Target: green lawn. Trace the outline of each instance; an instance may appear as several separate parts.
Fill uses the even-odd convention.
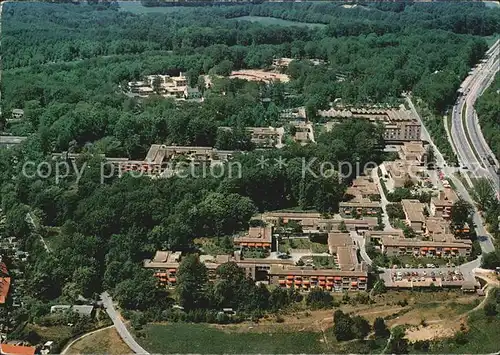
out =
[[[256,22],[266,25],[294,26],[297,26],[313,28],[322,28],[327,26],[323,24],[313,23],[301,22],[285,20],[277,18],[270,17],[254,16],[243,16],[235,18],[237,20]]]
[[[271,333],[256,333],[252,332],[238,333],[231,333],[222,331],[209,326],[200,324],[174,323],[170,324],[149,324],[144,329],[145,337],[137,339],[145,349],[152,353],[189,353],[218,354],[227,353],[232,354],[255,353],[321,353],[334,351],[334,349],[325,349],[321,341],[323,336],[319,333],[309,332],[286,332],[278,331]]]
[[[279,244],[279,252],[286,252],[292,249],[310,249],[314,253],[328,253],[328,245],[326,244],[316,243],[304,238],[296,238],[294,239],[283,239]]]

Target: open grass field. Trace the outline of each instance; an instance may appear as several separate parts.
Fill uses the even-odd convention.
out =
[[[197,324],[174,323],[172,324],[152,324],[145,327],[145,337],[139,339],[140,344],[151,353],[190,353],[215,354],[230,353],[234,354],[253,353],[316,353],[331,352],[335,350],[325,345],[322,334],[308,331],[300,332],[285,332],[278,329],[274,332],[267,332],[263,333],[249,332],[244,333],[224,331],[207,325]]]
[[[144,348],[153,353],[232,353],[236,354],[249,353],[344,353],[363,352],[365,344],[350,342],[337,342],[333,334],[333,321],[332,316],[334,309],[311,311],[297,309],[282,315],[284,322],[276,322],[276,318],[272,316],[264,318],[258,323],[247,322],[231,325],[217,325],[174,323],[151,324],[146,326],[143,332],[145,336],[137,339]],[[451,337],[459,330],[464,313],[475,307],[481,299],[474,295],[465,295],[459,291],[439,292],[435,293],[403,291],[389,293],[377,296],[375,304],[343,304],[339,307],[345,312],[362,315],[371,323],[377,317],[384,317],[389,327],[397,325],[410,325],[407,336],[414,340],[420,340]],[[403,307],[396,303],[404,299],[408,301],[408,305]],[[371,350],[379,354],[383,347],[379,351]],[[426,325],[422,326],[424,320]]]
[[[298,22],[280,19],[271,17],[253,16],[243,16],[235,18],[235,20],[242,21],[258,22],[264,25],[268,25],[291,26],[297,26],[313,28],[322,28],[327,25],[315,23]]]
[[[327,253],[329,250],[327,244],[316,243],[304,238],[296,238],[294,239],[286,239],[282,240],[279,244],[279,252],[286,252],[292,249],[310,249],[314,253]]]
[[[130,349],[121,339],[117,332],[114,328],[108,328],[83,338],[72,345],[65,354],[101,354],[118,355],[131,353]]]

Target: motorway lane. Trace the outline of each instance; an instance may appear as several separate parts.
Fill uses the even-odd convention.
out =
[[[454,176],[456,169],[452,167],[448,167],[445,162],[444,158],[430,136],[423,122],[409,96],[405,98],[413,114],[418,120],[422,126],[421,133],[421,139],[428,141],[434,149],[437,165],[442,167],[442,169],[446,176],[452,180],[458,194],[460,196],[470,203],[475,206],[472,199],[460,180]],[[475,209],[474,218],[475,230],[483,253],[488,253],[495,250],[490,236],[484,226],[476,208]]]
[[[477,177],[486,177],[493,181],[498,189],[498,178],[496,172],[496,167],[493,167],[483,158],[492,155],[491,150],[486,143],[482,134],[473,105],[477,99],[484,90],[491,82],[493,77],[498,70],[500,65],[498,52],[500,47],[500,41],[498,41],[487,51],[487,62],[476,68],[472,74],[466,78],[461,86],[463,96],[459,97],[456,104],[453,108],[452,115],[452,140],[459,156],[459,160],[461,164],[467,166],[473,175]],[[468,132],[471,142],[479,156],[479,158],[475,155],[467,139],[466,130]],[[465,104],[466,105],[465,114],[465,126],[462,120],[462,112]]]

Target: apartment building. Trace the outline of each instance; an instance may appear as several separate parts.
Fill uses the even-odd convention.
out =
[[[261,215],[262,220],[274,226],[280,226],[289,222],[293,221],[299,224],[305,234],[309,234],[326,233],[334,231],[340,231],[341,225],[342,223],[348,231],[361,230],[371,230],[378,224],[377,217],[364,217],[363,219],[349,218],[343,218],[339,215],[336,215],[330,218],[324,218],[320,213],[314,212],[272,211],[274,212],[267,212]]]
[[[445,220],[444,218],[438,217],[428,217],[425,221],[425,236],[432,238],[433,236],[450,234],[451,232],[449,221]]]
[[[169,146],[157,144],[152,144],[144,160],[131,160],[127,158],[116,158],[106,157],[102,154],[99,155],[117,169],[120,176],[126,173],[133,172],[149,176],[160,176],[167,172],[172,175],[191,165],[207,164],[209,166],[220,164],[231,159],[236,151],[228,151],[220,150],[210,147],[182,146]],[[66,159],[75,160],[79,158],[82,154],[54,153],[52,159]]]
[[[461,256],[465,257],[470,255],[472,248],[472,242],[469,240],[458,240],[451,234],[442,234],[440,235],[435,235],[432,240],[423,240],[416,238],[404,238],[393,236],[385,236],[381,238],[382,252],[390,256],[406,255],[423,256],[450,257],[456,257]]]
[[[377,201],[372,201],[366,198],[356,198],[346,202],[339,202],[339,212],[341,216],[375,216],[382,211],[381,203]]]
[[[381,168],[382,173],[387,180],[386,184],[388,189],[391,190],[404,187],[407,182],[410,181],[414,184],[416,184],[424,178],[426,174],[424,167],[417,165],[411,163],[404,160],[397,160],[393,161],[384,161],[380,168]]]
[[[367,119],[372,122],[381,122],[384,126],[384,140],[388,143],[399,143],[413,141],[419,141],[421,138],[421,126],[418,120],[413,116],[411,112],[403,108],[397,109],[385,109],[373,108],[369,109],[361,108],[343,108],[335,109],[333,108],[328,110],[318,111],[318,115],[322,117],[332,118],[332,122],[329,122],[326,126],[327,131],[331,130],[334,124],[347,119],[356,118],[362,118]]]
[[[266,212],[261,215],[262,220],[275,226],[279,226],[288,223],[292,221],[297,223],[301,226],[303,230],[312,230],[316,229],[318,221],[322,218],[321,214],[316,212],[306,212],[284,211],[273,211],[271,212]]]
[[[167,98],[173,98],[178,100],[193,99],[197,99],[201,98],[201,93],[195,88],[189,87],[187,78],[181,73],[179,74],[181,75],[172,77],[168,75],[149,75],[142,81],[133,81],[128,83],[128,87],[130,92],[139,96],[146,97],[152,94],[157,94]]]
[[[270,284],[278,285],[282,287],[290,288],[293,287],[305,291],[318,287],[328,291],[338,292],[363,290],[367,290],[368,270],[367,265],[363,262],[359,263],[356,252],[356,247],[348,233],[328,233],[328,243],[329,251],[332,255],[338,266],[333,269],[319,269],[311,267],[303,267],[280,265],[275,265],[269,270],[270,280]]]
[[[295,127],[295,133],[292,139],[296,142],[302,145],[306,145],[310,142],[314,142],[312,125],[302,121],[292,121],[289,123]]]
[[[408,163],[416,165],[424,165],[426,158],[426,151],[424,147],[423,142],[420,141],[416,142],[413,141],[409,142],[404,142],[402,146],[399,148],[398,152],[401,159],[402,160]]]
[[[258,249],[271,250],[272,246],[272,233],[273,229],[270,225],[265,227],[250,227],[248,231],[244,236],[236,237],[233,240],[234,245],[243,249],[253,249],[257,248]]]
[[[175,286],[177,280],[176,275],[180,262],[181,256],[181,252],[161,251],[157,251],[153,259],[149,260],[145,260],[143,265],[146,269],[150,269],[154,270],[154,275],[157,279],[160,286]]]
[[[430,203],[430,213],[432,216],[445,218],[446,219],[450,218],[451,209],[454,203],[458,201],[458,197],[454,190],[450,188],[445,188],[444,190],[440,191],[437,197],[432,197]]]
[[[367,290],[368,276],[367,268],[359,266],[359,269],[352,271],[347,271],[328,269],[318,269],[299,267],[288,267],[277,265],[271,268],[269,273],[270,277],[270,284],[288,288],[293,288],[305,291],[318,287],[327,291],[337,292],[352,291],[363,291]]]
[[[258,147],[265,148],[270,148],[275,147],[280,144],[280,138],[283,132],[282,131],[280,135],[280,130],[283,131],[283,129],[276,128],[272,127],[249,127],[245,128],[250,132],[251,137],[251,141]]]
[[[364,176],[360,176],[353,180],[351,186],[346,189],[346,195],[348,195],[360,198],[367,199],[380,200],[380,193],[378,188],[376,184],[371,177]]]
[[[424,232],[425,222],[425,214],[424,216],[425,205],[417,200],[411,200],[405,199],[401,201],[401,202],[405,216],[405,221],[408,226],[412,228],[415,232],[420,233]]]
[[[11,284],[11,278],[10,278],[8,270],[5,263],[4,262],[0,262],[0,305],[4,305],[7,301]]]
[[[24,111],[25,110],[16,108],[12,110],[11,117],[12,120],[19,120],[23,118],[24,118]]]

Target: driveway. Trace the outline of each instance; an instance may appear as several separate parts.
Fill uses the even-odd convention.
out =
[[[149,353],[138,344],[126,326],[123,322],[119,313],[114,307],[113,301],[108,292],[101,293],[101,298],[105,307],[106,311],[108,315],[112,321],[117,331],[122,339],[130,348],[134,353],[139,354],[143,354],[148,355]]]

